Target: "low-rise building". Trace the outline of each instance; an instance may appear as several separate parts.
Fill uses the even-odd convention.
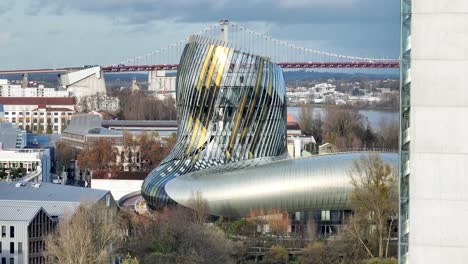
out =
[[[109,208],[117,208],[117,204],[114,199],[110,191],[80,187],[47,183],[22,183],[0,182],[0,206],[14,206],[19,208],[23,207],[40,206],[53,218],[63,218],[66,213],[72,213],[84,202],[92,205],[100,203]]]
[[[93,171],[90,186],[91,184],[91,188],[101,189],[105,189],[110,191],[115,199],[118,201],[123,197],[132,194],[139,193],[141,189],[141,185],[148,174],[148,172],[140,172],[118,171]]]
[[[327,154],[336,153],[338,151],[337,146],[331,143],[325,143],[321,145],[320,145],[318,149],[319,149],[319,155],[323,154]]]
[[[56,222],[41,206],[25,206],[19,207],[13,204],[9,205],[0,205],[0,224],[1,228],[0,247],[0,255],[1,263],[19,264],[23,264],[34,263],[32,264],[46,263],[45,246],[45,240],[48,234],[54,229]]]
[[[136,134],[144,133],[145,132],[150,133],[155,132],[161,137],[168,137],[177,132],[178,121],[174,120],[103,120],[101,125],[105,128],[112,130],[121,131],[125,131]]]
[[[41,184],[35,183],[14,183],[0,182],[0,225],[1,229],[0,244],[0,255],[1,263],[22,264],[30,263],[34,264],[47,263],[44,252],[46,236],[56,227],[57,222],[67,214],[73,215],[77,208],[84,202],[94,205],[101,204],[111,209],[117,209],[117,204],[109,191],[52,184],[45,183]]]
[[[39,85],[36,87],[27,87],[25,88],[20,85],[16,84],[9,84],[8,81],[3,79],[0,83],[0,97],[69,97],[72,95],[68,90],[44,87],[44,85]]]
[[[0,120],[0,150],[3,149],[21,149],[25,147],[27,143],[27,135],[26,131],[20,129],[14,124],[7,122],[1,122]]]
[[[8,150],[0,149],[0,180],[13,181],[25,181],[48,182],[50,181],[51,157],[49,149],[28,149]]]
[[[83,149],[86,144],[90,143],[95,142],[101,139],[111,140],[114,145],[118,146],[123,144],[123,134],[119,131],[110,130],[100,126],[102,121],[99,115],[77,114],[79,115],[75,115],[71,118],[70,125],[62,132],[62,140],[68,145],[74,147],[78,149]]]
[[[21,129],[34,132],[43,133],[56,133],[60,134],[68,124],[72,114],[75,113],[75,98],[71,97],[0,97],[0,102],[4,107],[5,120],[16,124]]]

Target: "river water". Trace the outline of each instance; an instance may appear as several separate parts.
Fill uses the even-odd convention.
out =
[[[382,119],[390,121],[398,122],[399,118],[399,113],[396,111],[374,110],[363,109],[358,112],[365,117],[373,128],[377,128]],[[323,119],[326,114],[326,107],[315,107],[311,106],[307,108],[309,108],[313,115],[320,114]],[[301,107],[288,107],[288,113],[292,114],[297,122],[299,119],[299,113]]]

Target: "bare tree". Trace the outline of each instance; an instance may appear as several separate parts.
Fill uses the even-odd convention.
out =
[[[192,209],[192,218],[194,223],[199,224],[205,224],[208,219],[209,215],[209,209],[207,200],[202,196],[202,192],[198,191],[196,192],[192,192],[191,196],[188,202],[188,206]]]
[[[101,204],[92,205],[89,203],[84,203],[73,213],[67,213],[63,219],[61,219],[55,232],[49,235],[46,240],[46,250],[52,262],[60,264],[107,264],[113,251],[112,245],[118,242],[120,237],[115,219],[115,212]]]
[[[133,227],[133,236],[131,236],[126,246],[128,251],[138,258],[139,263],[221,263],[237,263],[243,254],[243,248],[241,244],[232,241],[226,238],[225,233],[216,227],[199,224],[193,222],[192,213],[187,208],[177,207],[172,208],[166,208],[163,212],[152,215],[137,215],[133,213],[131,219],[130,223]]]
[[[362,147],[366,130],[365,121],[362,115],[355,109],[350,109],[330,107],[331,108],[327,108],[326,114],[323,126],[325,138],[326,142],[334,143],[339,149],[356,148]]]
[[[398,210],[398,200],[397,179],[395,169],[385,162],[376,154],[370,154],[367,156],[362,156],[359,160],[355,161],[350,176],[351,182],[354,188],[350,200],[354,213],[349,222],[348,229],[350,233],[367,252],[370,257],[388,257],[388,249],[391,236],[396,224],[396,217]]]

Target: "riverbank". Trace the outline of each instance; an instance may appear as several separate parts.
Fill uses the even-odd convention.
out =
[[[347,109],[366,110],[382,111],[393,112],[397,112],[400,110],[396,107],[386,106],[366,105],[347,105],[349,104],[344,105],[324,104],[314,104],[308,103],[306,104],[289,104],[286,106],[291,107],[295,107],[299,108],[303,107],[320,108],[324,109],[329,108],[338,108]]]

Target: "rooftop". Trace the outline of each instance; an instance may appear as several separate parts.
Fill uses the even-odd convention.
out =
[[[55,105],[75,105],[76,101],[74,97],[0,97],[0,104],[7,105],[48,105],[46,106]]]
[[[71,117],[70,125],[63,131],[66,133],[85,135],[97,135],[118,136],[122,136],[122,133],[117,131],[107,129],[101,127],[102,120],[100,116],[96,115],[80,114],[79,115],[75,115]]]
[[[108,190],[103,190],[47,183],[36,184],[32,183],[26,183],[22,186],[16,187],[21,183],[0,182],[0,206],[9,206],[21,207],[42,206],[50,215],[57,216],[61,216],[67,211],[73,211],[79,206],[81,202],[89,202],[94,203],[100,200],[108,194],[111,194]]]
[[[0,141],[2,144],[3,149],[12,149],[16,148],[18,137],[18,135],[22,134],[24,132],[18,128],[14,124],[5,122],[0,122]]]
[[[35,217],[43,208],[40,206],[24,206],[20,207],[12,205],[0,205],[0,212],[2,212],[2,214],[0,214],[0,221],[11,221],[28,222],[28,223],[32,221]]]
[[[149,172],[140,172],[120,171],[93,171],[93,175],[92,180],[99,179],[120,180],[143,180],[145,179]]]
[[[147,127],[164,127],[177,128],[178,124],[178,120],[104,120],[103,119],[102,124],[103,127],[120,126],[126,127],[130,126]]]

